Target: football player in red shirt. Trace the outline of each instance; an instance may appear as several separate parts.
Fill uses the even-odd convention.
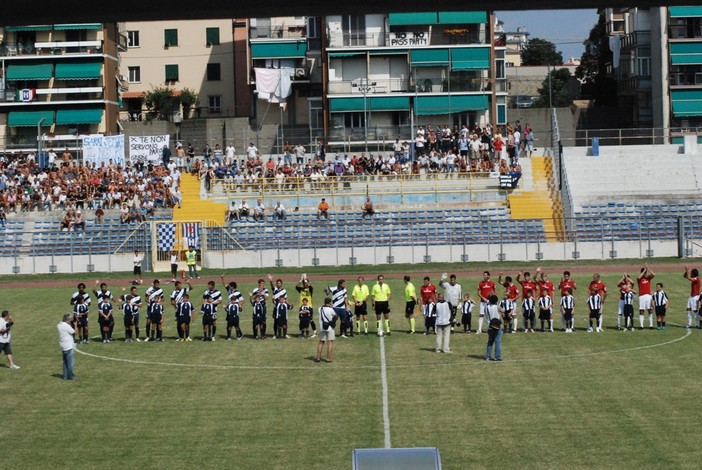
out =
[[[477,334],[481,333],[484,319],[489,303],[488,297],[495,293],[495,283],[490,278],[490,274],[488,271],[484,271],[483,276],[483,280],[478,283],[478,292],[480,299],[480,305],[478,327]]]
[[[575,280],[571,279],[569,271],[564,271],[561,279],[559,283],[558,288],[560,289],[561,297],[568,295],[568,291],[572,295],[576,289],[576,285]],[[564,319],[562,315],[562,331],[565,331],[566,327]],[[571,325],[574,325],[574,314],[571,320]],[[574,326],[572,326],[571,330],[575,330]]]
[[[700,281],[699,272],[697,268],[689,269],[686,265],[684,273],[684,278],[690,281],[691,285],[691,291],[687,306],[688,322],[687,328],[692,328],[693,312],[695,312],[698,307],[698,303],[700,294]],[[697,329],[700,325],[699,315],[694,315]]]
[[[646,263],[641,269],[639,276],[637,277],[639,300],[639,317],[640,329],[644,329],[644,310],[648,310],[649,329],[653,329],[653,310],[651,284],[651,280],[655,277],[655,274]]]
[[[436,287],[430,282],[430,278],[426,275],[423,280],[423,284],[420,288],[421,311],[425,311],[424,310],[423,306],[431,302],[434,297],[436,293]]]
[[[546,289],[549,297],[553,296],[554,289],[555,287],[553,283],[548,279],[548,274],[542,271],[542,267],[538,267],[536,271],[536,275],[537,283],[539,287],[539,291]]]
[[[525,299],[527,290],[532,292],[532,293],[537,291],[537,284],[531,278],[530,272],[522,272],[520,271],[517,276],[516,280],[522,287],[522,298]]]

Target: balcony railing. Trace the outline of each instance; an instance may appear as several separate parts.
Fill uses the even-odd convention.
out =
[[[487,90],[489,81],[479,77],[446,79],[439,76],[432,76],[428,77],[418,77],[416,81],[408,78],[368,79],[369,85],[365,93],[368,95],[381,94],[393,92],[422,93],[436,93],[482,91]],[[359,86],[360,80],[351,80],[329,81],[329,94],[364,94],[364,87]]]
[[[634,31],[623,36],[621,40],[621,48],[630,48],[635,46],[639,46],[650,45],[651,41],[651,37],[650,32],[646,31]]]
[[[306,25],[288,25],[283,24],[279,25],[272,25],[269,27],[250,27],[250,39],[275,39],[298,38],[305,38],[307,35]]]
[[[10,43],[0,46],[0,56],[9,57],[18,56],[50,54],[71,54],[102,53],[103,41],[99,40],[92,40],[90,41],[56,41],[28,43]]]
[[[388,47],[392,46],[389,34],[385,32],[373,33],[369,33],[365,31],[338,32],[328,31],[328,43],[329,47],[346,47],[361,46]],[[443,31],[435,31],[428,35],[428,40],[425,46],[436,45],[449,45],[480,44],[480,30],[467,28],[464,32],[450,34]],[[407,45],[398,47],[409,47]]]
[[[79,101],[100,100],[104,99],[103,87],[99,86],[95,87],[83,87],[61,88],[46,88],[36,89],[34,97],[31,102],[52,102]],[[20,102],[22,101],[18,95],[17,90],[10,88],[4,90],[4,93],[0,93],[0,102]]]

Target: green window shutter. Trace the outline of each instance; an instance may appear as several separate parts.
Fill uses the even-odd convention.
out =
[[[167,46],[178,46],[178,30],[176,29],[167,29],[165,30],[164,31],[164,45]]]
[[[207,27],[206,30],[206,41],[207,45],[220,45],[220,34],[219,27]]]
[[[439,24],[480,24],[488,22],[488,16],[486,11],[461,11],[459,12],[455,11],[453,12],[439,12]]]
[[[178,65],[176,64],[169,64],[165,65],[165,80],[166,82],[173,81],[178,81],[179,79],[179,74]]]

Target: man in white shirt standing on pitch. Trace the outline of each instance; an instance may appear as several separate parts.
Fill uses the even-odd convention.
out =
[[[449,304],[445,299],[444,294],[440,293],[437,296],[437,302],[435,306],[436,318],[436,345],[435,349],[437,353],[451,353],[450,347],[451,321],[451,310]]]
[[[72,314],[68,313],[63,315],[63,319],[57,326],[59,337],[59,343],[62,351],[63,359],[63,380],[75,380],[76,378],[73,372],[74,360],[74,349],[75,345],[73,336],[75,332],[71,324],[73,318]]]

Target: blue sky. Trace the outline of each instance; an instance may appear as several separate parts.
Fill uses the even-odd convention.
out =
[[[539,10],[517,11],[497,11],[495,14],[497,18],[502,20],[506,31],[515,31],[520,26],[525,26],[531,38],[535,37],[548,40],[556,44],[557,50],[561,51],[564,60],[573,57],[580,58],[584,49],[582,44],[597,21],[597,11],[593,9],[580,9],[578,10]]]

